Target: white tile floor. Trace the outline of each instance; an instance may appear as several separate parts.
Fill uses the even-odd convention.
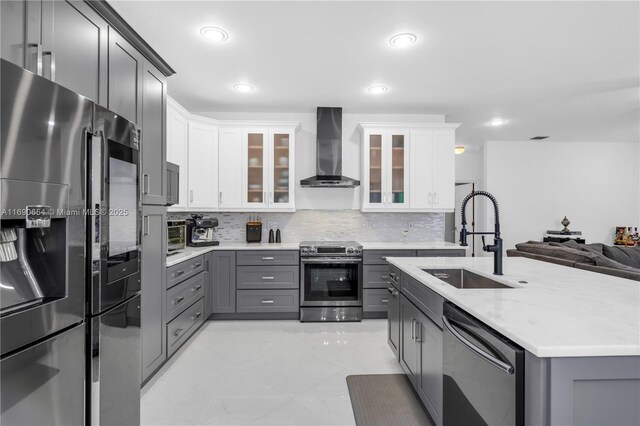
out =
[[[216,321],[205,324],[195,337],[172,358],[142,390],[141,405],[141,425],[233,425],[248,424],[273,425],[355,425],[345,378],[352,374],[389,374],[402,372],[393,354],[387,345],[386,320],[366,320],[360,323],[301,323],[297,321]]]

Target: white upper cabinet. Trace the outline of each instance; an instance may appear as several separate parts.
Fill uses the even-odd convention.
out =
[[[188,182],[188,207],[196,209],[216,209],[218,206],[218,127],[210,123],[203,121],[196,120],[189,122],[188,155],[188,170],[187,174]]]
[[[295,126],[287,127],[276,127],[244,128],[242,139],[243,170],[242,181],[242,206],[248,210],[266,210],[291,211],[295,210],[295,190],[294,186],[295,178]]]
[[[188,112],[179,105],[173,99],[169,98],[167,105],[167,161],[177,164],[180,168],[179,191],[179,202],[168,209],[175,210],[185,209],[188,207],[187,200],[187,192],[188,188],[187,181],[187,159],[188,127],[189,125]]]
[[[242,182],[243,172],[243,158],[242,129],[238,127],[219,127],[219,146],[218,151],[219,155],[218,168],[218,206],[221,210],[228,209],[238,209],[242,207],[243,197],[243,186]]]
[[[295,133],[298,123],[290,122],[261,122],[221,121],[193,115],[169,97],[167,125],[167,160],[180,165],[179,203],[170,207],[170,211],[182,210],[229,211],[295,211]]]
[[[454,211],[455,164],[454,159],[455,131],[457,124],[399,124],[361,123],[363,140],[362,149],[362,191],[363,196],[361,210],[366,212],[385,211],[405,212],[418,211]]]

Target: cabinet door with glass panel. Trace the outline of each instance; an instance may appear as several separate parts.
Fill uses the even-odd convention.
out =
[[[269,207],[275,209],[294,208],[294,175],[295,171],[294,166],[295,153],[294,132],[290,129],[272,128],[269,133],[270,150],[269,173],[269,183],[268,194]]]
[[[243,152],[242,156],[243,164],[243,194],[242,199],[243,203],[243,207],[252,208],[264,208],[268,207],[269,163],[269,132],[267,128],[255,129],[243,129]]]
[[[403,131],[379,129],[366,129],[364,136],[364,155],[363,162],[364,168],[363,209],[367,211],[408,208],[409,160],[409,141],[408,132]]]

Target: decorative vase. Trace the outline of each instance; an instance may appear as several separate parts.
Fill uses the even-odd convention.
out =
[[[568,233],[571,231],[568,229],[568,225],[570,224],[570,222],[566,216],[565,216],[561,223],[564,227],[562,230],[562,232]]]

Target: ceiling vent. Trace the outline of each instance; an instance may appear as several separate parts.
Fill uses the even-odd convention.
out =
[[[549,136],[537,136],[530,138],[530,140],[543,140],[549,138]]]

